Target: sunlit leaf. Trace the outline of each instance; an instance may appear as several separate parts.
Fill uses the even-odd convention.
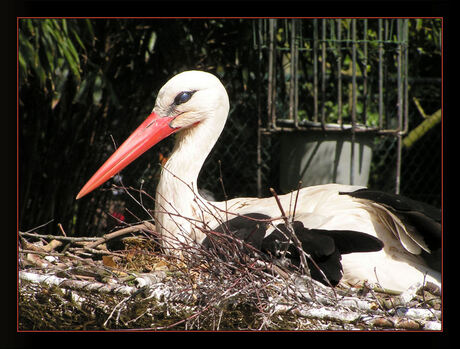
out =
[[[85,46],[81,40],[81,39],[77,32],[73,29],[72,28],[72,33],[75,39],[78,43],[81,48],[85,50]]]
[[[99,74],[95,79],[93,89],[93,103],[97,106],[100,102],[102,98],[103,91],[102,86],[103,88],[102,80]]]
[[[76,93],[72,102],[72,103],[76,103],[80,102],[86,98],[82,97],[89,91],[87,91],[88,85],[88,80],[90,77],[87,78],[82,80],[82,81],[79,85]]]

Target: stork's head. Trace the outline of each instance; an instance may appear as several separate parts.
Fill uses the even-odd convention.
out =
[[[184,128],[192,126],[200,122],[213,118],[227,116],[229,107],[228,96],[224,87],[218,78],[209,73],[198,71],[186,71],[175,76],[168,81],[160,90],[158,94],[153,112],[161,117],[172,117],[171,127],[176,128]]]
[[[198,71],[186,71],[171,78],[159,91],[153,111],[147,118],[100,168],[79,192],[77,199],[81,198],[108,180],[145,152],[163,139],[174,133],[195,127],[201,124],[208,124],[211,130],[213,124],[216,132],[220,133],[225,123],[229,108],[228,96],[224,87],[217,77],[209,73]]]

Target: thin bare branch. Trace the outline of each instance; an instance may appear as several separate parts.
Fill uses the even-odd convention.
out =
[[[20,237],[21,236],[25,236],[29,237],[40,238],[48,240],[57,240],[75,242],[89,242],[98,240],[100,238],[92,237],[76,237],[58,236],[46,234],[41,234],[26,232],[19,232]]]
[[[148,226],[147,223],[149,222],[144,222],[139,224],[118,230],[114,232],[105,235],[94,242],[86,246],[87,249],[92,249],[112,239],[125,235],[129,233],[136,232],[140,230],[150,232],[152,231],[152,226]]]
[[[43,227],[49,224],[55,220],[53,219],[51,219],[51,220],[43,224],[29,230],[25,232],[22,232],[23,234],[32,232],[33,231]]]
[[[300,241],[296,235],[291,223],[286,215],[281,203],[274,189],[270,187],[270,190],[273,196],[274,197],[282,215],[282,218],[285,223],[286,228],[289,233],[289,238],[294,244],[298,250],[300,258],[301,267],[304,272],[307,276],[310,276],[310,272],[305,255],[308,255],[303,251],[302,245]],[[310,291],[313,298],[314,298],[314,290],[311,286]]]

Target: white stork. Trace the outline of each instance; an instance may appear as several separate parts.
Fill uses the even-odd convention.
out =
[[[340,281],[352,284],[358,284],[366,281],[379,284],[385,288],[402,291],[418,282],[429,281],[441,287],[441,214],[439,210],[403,197],[369,190],[356,186],[336,184],[328,184],[302,188],[298,193],[281,195],[279,199],[288,216],[294,215],[294,229],[307,253],[317,257],[317,261],[334,285]],[[174,76],[159,91],[153,111],[92,177],[77,195],[78,200],[105,182],[154,145],[171,134],[177,133],[175,146],[169,159],[162,170],[156,193],[155,219],[156,229],[163,237],[166,247],[175,247],[175,241],[186,241],[190,239],[199,243],[205,242],[206,235],[200,227],[199,221],[215,230],[227,217],[235,230],[246,227],[256,227],[253,220],[242,221],[243,217],[274,218],[281,216],[279,207],[274,197],[262,198],[238,198],[222,202],[210,202],[200,196],[197,189],[197,178],[203,164],[224,128],[229,110],[229,100],[226,90],[218,78],[209,73],[198,71],[187,71]],[[280,219],[265,227],[254,246],[274,256],[280,253],[280,248],[286,241],[284,221]],[[248,241],[252,239],[243,229],[239,236]],[[296,195],[297,199],[295,206],[292,200]],[[327,258],[333,259],[330,266]]]

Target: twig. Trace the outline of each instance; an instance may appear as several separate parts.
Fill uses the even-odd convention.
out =
[[[119,307],[119,310],[116,322],[118,325],[118,321],[120,313],[122,309],[122,306],[126,304],[126,303],[131,297],[131,295],[128,296],[124,298],[117,304],[115,306],[104,323],[103,322],[103,327],[106,327],[108,322],[112,317],[117,308]]]
[[[66,237],[67,236],[63,228],[61,223],[58,223],[58,226],[60,230],[64,237]]]
[[[310,271],[305,257],[305,253],[303,249],[300,241],[296,235],[293,228],[291,223],[286,215],[284,210],[278,197],[274,189],[270,187],[270,191],[274,197],[282,215],[282,219],[284,220],[286,226],[286,230],[290,233],[290,238],[294,243],[298,250],[300,258],[300,263],[305,275],[311,277]],[[314,289],[310,283],[309,292],[313,299],[315,299],[315,293]]]
[[[106,242],[112,239],[129,233],[134,232],[141,230],[151,231],[151,228],[148,227],[144,221],[143,223],[121,229],[112,233],[107,234],[100,238],[96,241],[84,247],[87,249],[93,249],[101,244]]]
[[[299,195],[302,183],[302,181],[299,181],[297,190],[296,195],[295,201],[294,208],[292,216],[292,222],[294,222],[295,216],[298,200]]]
[[[29,233],[35,230],[45,226],[54,221],[54,219],[51,220],[43,224],[29,230],[25,232],[22,233]]]
[[[21,249],[20,247],[19,252],[19,253],[36,254],[47,256],[64,256],[64,254],[63,253],[51,252],[41,251],[35,250]]]
[[[91,254],[88,256],[95,255],[108,255],[120,257],[124,258],[126,256],[125,255],[114,252],[113,252],[106,250],[99,250],[91,248],[85,247],[83,248],[69,248],[69,251],[85,255],[89,252]]]
[[[125,191],[128,195],[133,200],[147,213],[152,220],[155,218],[150,214],[149,210],[144,207],[141,202],[140,202],[135,198],[134,197],[123,185],[123,187]],[[133,215],[134,217],[134,214]]]
[[[61,278],[53,275],[45,275],[32,273],[23,271],[19,271],[19,279],[36,283],[44,283],[48,285],[55,285],[60,287],[74,289],[79,290],[96,291],[106,293],[113,293],[120,294],[129,295],[133,294],[138,291],[137,288],[123,285],[115,284],[106,284],[97,282],[93,282],[74,280],[70,280],[65,278]]]
[[[222,171],[221,166],[221,162],[222,161],[218,160],[219,170],[219,180],[223,191],[225,203],[225,210],[227,214],[226,215],[226,222],[228,222],[228,208],[227,206],[228,196],[227,196],[223,181]]]
[[[58,240],[74,242],[84,242],[95,241],[99,239],[100,238],[90,237],[75,237],[59,236],[40,234],[27,232],[23,232],[19,231],[19,235],[22,236],[26,236],[30,237],[46,239],[51,240]]]

